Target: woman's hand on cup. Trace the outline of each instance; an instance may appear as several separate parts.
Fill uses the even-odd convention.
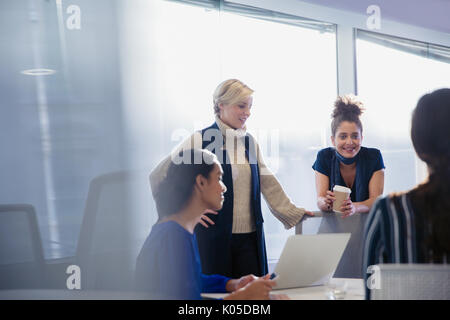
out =
[[[356,212],[356,208],[354,204],[351,200],[350,198],[344,201],[343,202],[341,208],[342,213],[342,218],[345,218],[354,215]]]
[[[333,191],[327,190],[326,196],[324,197],[324,201],[326,209],[326,211],[331,211],[333,207],[333,204],[336,199]]]

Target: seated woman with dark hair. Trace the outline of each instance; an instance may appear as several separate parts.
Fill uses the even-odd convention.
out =
[[[428,180],[409,191],[391,195],[381,198],[374,204],[367,221],[365,232],[363,273],[367,279],[367,267],[381,263],[449,263],[450,254],[450,127],[448,123],[450,116],[450,89],[439,89],[420,98],[412,116],[411,136],[414,148],[419,158],[427,163],[429,174]],[[366,289],[366,298],[370,297],[370,291]]]
[[[201,299],[201,292],[233,292],[224,299],[270,299],[269,293],[276,282],[269,279],[269,275],[259,278],[252,275],[244,276],[239,279],[232,279],[219,275],[202,275],[199,253],[194,229],[206,209],[220,210],[223,204],[226,188],[222,181],[223,170],[216,156],[207,150],[192,149],[179,153],[184,161],[179,164],[171,163],[167,172],[167,176],[161,183],[155,196],[159,219],[152,229],[141,250],[137,259],[136,270],[136,288],[141,291],[147,291],[166,299]]]

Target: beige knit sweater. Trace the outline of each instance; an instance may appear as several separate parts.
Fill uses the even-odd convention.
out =
[[[251,172],[249,163],[245,157],[244,136],[247,134],[245,128],[236,130],[223,123],[217,116],[216,121],[225,141],[224,149],[225,148],[230,159],[232,170],[234,200],[233,205],[234,206],[232,233],[248,233],[256,230],[255,226],[254,217],[251,211]],[[256,143],[257,160],[260,172],[260,183],[261,191],[273,215],[282,222],[285,228],[288,229],[296,225],[301,219],[306,211],[302,208],[296,207],[285,193],[282,187],[277,179],[265,164],[259,147]],[[200,132],[196,132],[174,149],[171,154],[162,161],[150,174],[150,180],[152,192],[155,193],[160,182],[165,178],[171,159],[183,149],[198,148],[202,148],[202,138]]]

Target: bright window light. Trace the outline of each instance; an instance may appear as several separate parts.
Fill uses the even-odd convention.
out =
[[[412,111],[415,107],[419,98],[426,93],[449,85],[450,73],[450,64],[397,49],[391,48],[367,40],[357,39],[357,61],[358,95],[365,103],[366,109],[363,118],[365,144],[369,146],[379,148],[382,152],[386,167],[385,176],[385,193],[406,190],[421,182],[425,176],[423,163],[416,157],[410,138],[410,127]]]

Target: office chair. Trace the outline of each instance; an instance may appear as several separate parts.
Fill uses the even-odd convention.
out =
[[[147,173],[121,171],[98,176],[91,181],[77,247],[76,259],[81,271],[81,289],[100,290],[119,290],[123,291],[132,290],[134,286],[134,271],[137,256],[143,243],[150,230],[151,222],[151,195]]]
[[[33,289],[42,288],[45,284],[45,270],[44,257],[41,240],[35,210],[32,205],[24,204],[4,204],[0,206],[0,289]]]
[[[302,234],[341,233],[351,233],[351,237],[345,249],[333,276],[336,278],[363,278],[362,270],[363,236],[366,221],[368,214],[358,214],[342,219],[339,213],[316,211],[314,217],[305,216],[296,227],[296,234]]]
[[[379,289],[371,289],[371,300],[450,300],[450,265],[424,264],[379,264],[379,268],[380,275],[379,279],[380,283]]]

